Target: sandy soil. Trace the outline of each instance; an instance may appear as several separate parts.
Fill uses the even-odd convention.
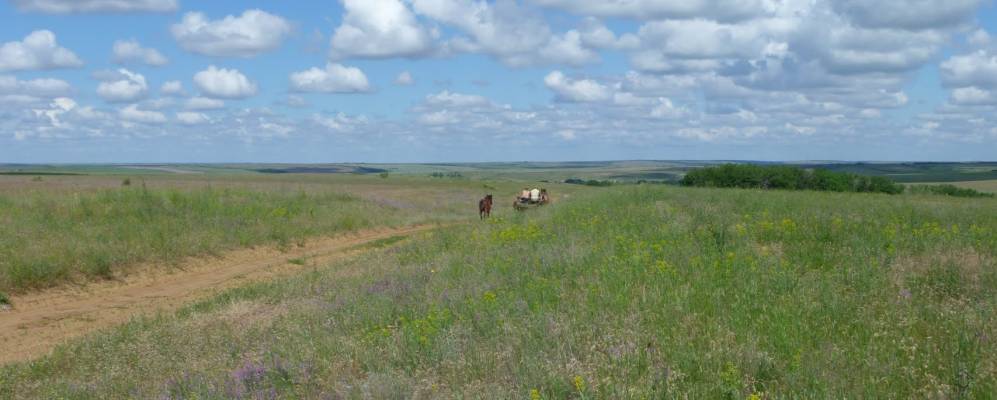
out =
[[[183,305],[225,289],[296,272],[348,257],[364,251],[362,245],[386,238],[409,235],[434,229],[431,224],[404,228],[368,230],[341,236],[309,240],[304,246],[284,251],[268,247],[262,247],[232,251],[219,257],[192,259],[177,268],[157,268],[150,266],[119,280],[99,282],[80,287],[59,288],[12,298],[14,308],[0,313],[0,364],[28,360],[45,354],[57,345],[69,339],[106,327],[122,323],[139,314],[175,310]],[[304,260],[304,266],[289,262],[289,260]]]

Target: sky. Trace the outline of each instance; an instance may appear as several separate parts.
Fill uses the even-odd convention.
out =
[[[659,159],[690,160],[997,161],[997,10],[991,0],[344,0],[306,1],[215,0],[0,0],[0,163],[327,162],[435,162]]]

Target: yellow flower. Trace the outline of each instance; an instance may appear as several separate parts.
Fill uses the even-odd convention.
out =
[[[538,389],[531,389],[530,392],[530,400],[540,400],[541,398],[540,393]]]
[[[576,375],[574,378],[573,382],[575,387],[578,392],[584,392],[585,388],[585,383],[584,379],[580,376]]]
[[[752,394],[748,396],[748,400],[761,400],[761,396],[760,395],[756,393],[752,393]]]

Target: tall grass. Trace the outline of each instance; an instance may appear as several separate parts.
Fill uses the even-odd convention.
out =
[[[138,319],[124,326],[65,347],[37,362],[0,369],[0,396],[95,398],[268,398],[453,398],[987,398],[997,391],[997,201],[933,197],[619,186],[530,213],[517,214],[473,226],[452,228],[361,260],[282,281],[235,290],[172,315]]]
[[[290,246],[310,235],[334,233],[395,222],[400,214],[399,210],[362,201],[355,197],[333,192],[317,193],[268,191],[239,189],[147,189],[143,187],[122,188],[60,195],[44,192],[29,192],[16,196],[0,196],[0,290],[19,290],[44,287],[78,278],[109,277],[123,267],[146,261],[173,262],[189,256],[216,252],[223,249],[267,243]]]

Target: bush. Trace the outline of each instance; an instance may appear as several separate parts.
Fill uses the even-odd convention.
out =
[[[575,178],[569,178],[564,181],[564,183],[569,184],[573,184],[589,186],[598,187],[605,187],[612,186],[614,182],[606,180],[601,181],[599,180],[586,180]]]
[[[943,195],[957,197],[980,198],[992,198],[996,196],[992,193],[988,193],[980,192],[974,189],[968,188],[962,188],[949,184],[944,184],[940,185],[913,185],[907,187],[908,192],[916,194],[928,194]]]
[[[841,192],[866,192],[895,194],[902,193],[904,189],[902,185],[897,184],[888,178],[876,176],[867,176],[829,171],[822,169],[809,170],[791,166],[766,166],[746,164],[726,164],[719,166],[702,168],[690,171],[679,182],[684,186],[742,188],[830,191]]]
[[[11,304],[9,297],[4,293],[0,291],[0,306],[9,305]]]
[[[381,172],[379,175],[380,178],[383,179],[387,179],[389,177],[389,173],[387,172]]]
[[[438,178],[463,178],[463,175],[459,172],[449,172],[445,173],[441,172],[435,172],[430,174],[431,177]]]
[[[122,186],[130,186],[131,184],[131,182],[130,178],[125,178],[122,182]]]

